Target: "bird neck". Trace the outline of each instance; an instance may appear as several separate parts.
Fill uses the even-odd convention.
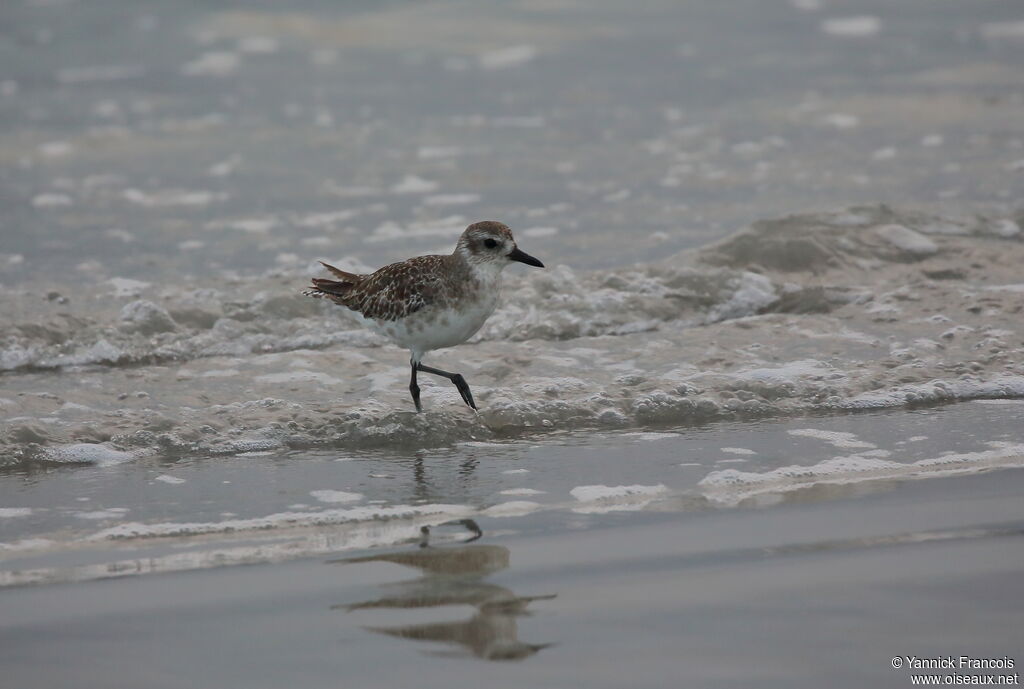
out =
[[[502,271],[507,264],[504,260],[494,260],[490,257],[480,258],[459,246],[453,254],[453,258],[464,265],[466,269],[472,277],[484,283],[493,283],[499,280]]]

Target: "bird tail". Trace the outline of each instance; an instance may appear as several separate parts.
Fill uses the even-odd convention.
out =
[[[356,283],[361,280],[363,276],[351,273],[341,270],[322,261],[319,261],[326,269],[343,282]]]
[[[335,276],[341,279],[336,280],[313,278],[311,288],[303,292],[304,295],[318,298],[325,297],[338,297],[345,296],[348,291],[362,280],[363,276],[343,271],[322,261],[319,262]]]

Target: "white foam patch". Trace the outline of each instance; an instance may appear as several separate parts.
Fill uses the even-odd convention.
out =
[[[533,60],[537,54],[536,46],[525,44],[485,52],[479,56],[479,63],[481,68],[488,70],[506,69],[521,66]]]
[[[74,517],[85,520],[106,520],[119,518],[129,511],[127,508],[110,508],[101,510],[74,512]]]
[[[496,117],[491,120],[491,124],[496,127],[534,128],[540,128],[546,126],[546,121],[544,117],[540,116],[505,116],[503,117]]]
[[[818,379],[825,378],[838,379],[845,376],[842,372],[820,361],[811,359],[789,362],[776,367],[753,368],[739,371],[733,374],[735,378],[774,384],[782,384],[795,382],[802,378],[813,378]]]
[[[320,490],[311,491],[310,495],[321,502],[328,503],[345,503],[356,502],[363,499],[363,494],[345,491],[324,489]]]
[[[24,517],[32,514],[32,508],[0,508],[0,519]]]
[[[67,355],[59,355],[52,359],[45,359],[37,363],[49,366],[80,366],[94,364],[117,364],[125,355],[124,351],[112,344],[107,339],[102,339],[81,351]]]
[[[538,503],[530,501],[510,501],[495,505],[483,510],[482,514],[491,517],[505,517],[520,516],[528,514],[540,509],[542,505]]]
[[[1017,293],[1024,293],[1024,283],[1018,283],[1014,284],[990,285],[983,287],[986,291],[1005,291]]]
[[[724,447],[720,448],[721,452],[732,454],[743,455],[756,455],[757,453],[753,450],[745,448],[731,447]]]
[[[14,551],[18,552],[27,551],[38,551],[49,547],[53,545],[54,541],[48,539],[36,538],[30,538],[28,539],[22,539],[9,543],[0,543],[0,552],[5,551]]]
[[[665,493],[669,490],[664,484],[650,485],[643,485],[635,484],[631,485],[610,486],[604,485],[586,485],[573,488],[570,493],[580,504],[572,508],[573,512],[584,514],[595,514],[619,511],[636,511],[641,510],[655,500],[657,496]]]
[[[51,141],[39,145],[38,149],[41,154],[47,157],[59,157],[69,155],[74,152],[75,148],[72,144],[66,141]]]
[[[236,53],[225,51],[211,51],[203,54],[183,66],[181,70],[183,74],[190,76],[226,77],[235,73],[241,63],[241,57]]]
[[[966,380],[936,380],[929,383],[905,385],[886,390],[873,391],[860,394],[839,402],[836,407],[842,409],[869,409],[897,407],[912,403],[929,403],[958,400],[968,400],[984,398],[1024,398],[1024,376],[999,375],[988,381]]]
[[[707,319],[711,322],[743,317],[755,314],[776,302],[778,298],[775,288],[769,279],[762,275],[746,271],[741,273],[738,279],[733,281],[734,290],[725,301],[714,305],[708,312]]]
[[[212,369],[202,373],[200,377],[205,378],[229,378],[234,377],[240,374],[239,369]]]
[[[457,146],[426,146],[418,148],[417,157],[422,160],[433,160],[457,157],[463,155],[466,151],[463,147]]]
[[[424,200],[424,204],[428,206],[443,206],[466,205],[479,202],[481,198],[479,194],[469,193],[464,193],[460,194],[440,194],[428,196]]]
[[[436,191],[440,185],[436,182],[427,180],[415,175],[406,175],[403,179],[391,187],[392,193],[401,194],[422,194]]]
[[[138,189],[130,188],[124,190],[122,194],[124,199],[132,203],[142,206],[155,208],[176,207],[203,207],[215,202],[223,201],[228,198],[227,193],[202,190],[165,189],[152,192],[146,192]]]
[[[186,480],[178,477],[176,477],[169,475],[163,474],[157,476],[152,480],[159,482],[168,484],[175,485],[181,484],[186,482]]]
[[[216,522],[171,522],[147,524],[136,522],[125,523],[98,532],[88,537],[88,541],[116,540],[138,538],[190,536],[202,534],[217,534],[287,528],[334,525],[356,522],[382,521],[392,519],[408,519],[421,516],[442,516],[446,519],[468,516],[474,512],[469,506],[449,504],[428,504],[419,506],[401,505],[389,507],[360,507],[331,509],[313,513],[303,512],[285,512],[249,519],[228,519]]]
[[[538,495],[546,493],[546,491],[528,488],[517,488],[500,491],[500,494],[505,495],[519,496]]]
[[[934,241],[918,232],[904,226],[892,224],[877,227],[874,231],[876,235],[904,253],[910,254],[917,257],[922,257],[934,254],[938,251],[938,247]]]
[[[624,436],[634,440],[647,441],[655,441],[669,439],[679,439],[680,435],[676,433],[658,432],[629,432],[621,434]]]
[[[831,113],[821,118],[821,123],[835,128],[841,130],[846,130],[855,128],[860,125],[860,119],[854,115],[846,113]]]
[[[115,297],[134,297],[139,295],[142,291],[151,286],[151,283],[128,278],[115,277],[108,280],[107,282],[114,290]]]
[[[1024,467],[1024,444],[988,443],[996,447],[991,450],[963,453],[952,453],[905,464],[874,457],[855,455],[828,459],[811,466],[789,466],[762,473],[737,471],[733,469],[711,472],[698,484],[707,498],[719,504],[734,505],[749,497],[765,493],[783,493],[819,484],[845,484],[876,480],[913,479],[975,473],[993,468]]]
[[[530,473],[530,469],[510,469],[502,471],[503,474],[511,475],[518,474],[523,474]]]
[[[820,26],[822,31],[830,35],[841,37],[870,37],[879,33],[882,25],[879,17],[868,15],[833,18],[822,21]]]
[[[831,431],[820,429],[807,428],[805,429],[793,429],[786,432],[790,435],[820,439],[830,443],[836,447],[852,449],[855,448],[876,448],[874,444],[864,441],[858,440],[855,434],[847,432]]]
[[[337,211],[316,213],[304,215],[295,222],[300,226],[310,228],[333,228],[337,227],[359,215],[360,211],[356,209],[344,209]]]
[[[209,230],[236,230],[252,234],[262,235],[267,234],[273,229],[279,225],[279,221],[273,217],[254,217],[229,220],[212,221],[206,224],[205,228]]]
[[[325,385],[338,385],[344,382],[325,373],[313,371],[303,371],[289,371],[260,375],[254,379],[260,382],[281,384],[292,383],[317,383]]]
[[[66,194],[54,193],[42,193],[35,195],[32,199],[32,205],[37,208],[52,208],[68,206],[72,205],[74,202],[72,198]]]
[[[118,450],[102,444],[78,443],[43,448],[41,459],[48,462],[63,464],[93,464],[99,466],[111,466],[131,461],[137,458],[135,454]]]
[[[1016,221],[1009,219],[1001,219],[992,222],[990,229],[992,233],[1000,237],[1007,238],[1012,238],[1017,237],[1022,234],[1022,228]]]

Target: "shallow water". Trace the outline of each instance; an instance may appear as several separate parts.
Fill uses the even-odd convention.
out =
[[[540,513],[518,519],[481,519],[486,534],[480,542],[419,547],[415,544],[263,566],[220,568],[184,574],[13,589],[0,595],[0,658],[9,681],[30,686],[282,686],[464,686],[482,683],[523,686],[676,687],[681,680],[702,686],[813,687],[907,686],[911,678],[889,666],[893,655],[935,655],[937,647],[976,657],[1020,657],[1018,584],[1021,565],[1019,497],[1023,473],[1018,469],[959,478],[888,484],[883,491],[790,501],[769,508],[688,513],[614,512],[596,514]]]
[[[7,509],[0,521],[0,585],[90,579],[286,560],[313,555],[417,541],[420,527],[475,518],[488,534],[515,526],[526,516],[540,514],[559,523],[568,517],[579,529],[589,529],[598,515],[620,512],[697,512],[793,502],[826,501],[889,490],[901,482],[1024,468],[1024,450],[1019,431],[1024,401],[994,400],[913,412],[818,416],[767,422],[717,423],[702,427],[640,432],[557,434],[533,441],[469,442],[432,450],[321,451],[288,453],[256,452],[225,458],[151,458],[124,465],[10,469],[0,485],[0,498]],[[472,533],[456,522],[433,533],[441,543],[468,538]]]
[[[304,274],[290,269],[237,281],[233,287],[110,281],[51,299],[29,283],[6,291],[0,314],[9,326],[0,358],[4,379],[0,465],[120,464],[146,457],[215,456],[290,449],[420,448],[587,429],[647,428],[827,411],[892,408],[967,400],[1024,397],[1024,295],[1019,268],[1024,259],[1021,227],[1015,216],[959,218],[868,206],[760,222],[715,244],[653,262],[603,271],[581,271],[564,264],[509,277],[502,305],[469,344],[429,355],[429,363],[466,374],[481,407],[478,414],[462,405],[452,385],[424,384],[424,414],[413,413],[407,390],[407,355],[356,324],[343,308],[302,296]]]
[[[574,267],[615,267],[703,244],[759,219],[821,207],[883,202],[955,212],[1010,212],[1018,208],[1024,152],[1024,49],[1015,0],[962,1],[906,0],[895,7],[881,0],[677,2],[544,2],[410,3],[250,3],[227,10],[193,4],[16,0],[0,9],[0,185],[4,206],[0,283],[10,285],[30,277],[65,285],[116,277],[179,282],[344,257],[373,266],[448,246],[468,220],[490,217],[508,222],[536,255],[571,257]]]

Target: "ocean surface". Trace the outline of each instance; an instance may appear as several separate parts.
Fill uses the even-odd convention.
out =
[[[724,2],[311,2],[231,4],[63,0],[15,0],[0,7],[0,667],[19,686],[464,686],[486,675],[494,686],[678,686],[687,675],[698,686],[908,686],[909,678],[888,665],[894,655],[1021,654],[1019,582],[1024,396],[1024,11],[1012,0],[731,0]],[[508,268],[500,308],[469,344],[428,355],[427,364],[464,373],[481,410],[469,410],[446,380],[421,381],[425,413],[415,414],[407,389],[407,354],[360,327],[345,310],[301,295],[322,260],[363,273],[416,254],[449,252],[466,224],[500,219],[547,269]],[[102,663],[117,652],[146,662]]]

